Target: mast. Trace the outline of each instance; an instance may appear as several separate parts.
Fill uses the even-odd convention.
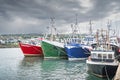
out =
[[[99,44],[99,39],[98,41],[99,35],[99,29],[97,29],[96,36],[97,47]]]
[[[71,24],[72,33],[70,39],[75,38],[75,41],[78,41],[77,37],[78,39],[79,37],[79,32],[78,25],[78,21],[77,17],[78,15],[76,13],[75,18],[75,23],[73,24]]]
[[[111,23],[112,22],[108,20],[107,26],[108,30],[108,36],[110,33]]]
[[[89,30],[89,34],[92,35],[92,24],[91,19],[89,23],[90,27]]]
[[[76,13],[76,20],[75,24],[77,27],[78,22],[77,21],[77,17],[78,15]]]
[[[50,18],[51,19],[51,26],[50,29],[51,29],[50,40],[54,40],[55,39],[55,33],[54,33],[56,31],[56,28],[55,28],[54,23],[56,23],[54,21],[55,18],[53,17]],[[54,31],[54,32],[53,31]]]
[[[76,13],[75,25],[73,26],[72,24],[71,26],[73,33],[73,35],[77,34],[77,23],[78,25],[77,20],[77,15]]]
[[[50,27],[49,26],[45,28],[47,29],[47,30],[45,34],[44,38],[47,39],[49,34],[50,34],[49,31],[50,33],[49,29]]]
[[[75,26],[71,25],[74,37],[79,34],[78,25],[78,21],[77,17],[78,15],[76,13],[75,25],[73,25]]]
[[[110,49],[110,39],[109,41],[110,33],[111,23],[112,22],[108,20],[107,27],[108,28],[107,35],[107,39],[108,45],[108,49]]]

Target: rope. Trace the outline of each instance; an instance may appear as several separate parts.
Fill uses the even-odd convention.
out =
[[[88,50],[87,49],[89,48],[85,48],[82,47],[82,49],[84,49],[86,55],[87,54],[91,52]]]
[[[111,80],[110,79],[107,72],[106,66],[105,65],[105,70],[107,78],[107,80]]]

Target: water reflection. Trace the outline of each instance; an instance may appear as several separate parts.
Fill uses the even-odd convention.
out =
[[[49,60],[44,60],[41,65],[41,72],[42,72],[41,76],[43,80],[49,79],[47,80],[52,79],[58,79],[58,80],[63,78],[61,76],[62,72],[63,71],[61,71],[65,63],[61,60],[55,59],[47,59]]]
[[[21,64],[21,67],[30,67],[34,66],[38,64],[41,64],[39,63],[43,61],[43,58],[41,57],[24,57],[20,64]]]
[[[65,66],[66,70],[65,68],[66,72],[66,75],[70,77],[67,79],[72,79],[75,80],[73,79],[80,80],[86,80],[86,77],[89,75],[85,72],[87,72],[87,66],[85,62],[86,61],[68,61],[66,65]]]
[[[74,79],[78,80],[83,79],[81,80],[86,80],[86,75],[87,77],[86,70],[86,66],[85,61],[75,61],[61,60],[56,59],[58,60],[53,59],[55,60],[44,60],[41,65],[42,71],[44,73],[40,74],[42,75],[42,79],[50,79],[65,80],[76,80]]]
[[[86,80],[113,80],[113,79],[101,78],[98,77],[90,73],[87,74],[89,74],[86,78]]]
[[[70,61],[63,59],[46,59],[48,60],[38,57],[26,57],[22,56],[20,49],[0,49],[0,55],[1,53],[0,60],[0,80],[105,80],[107,79],[102,79],[92,75],[88,73],[87,72],[87,65],[85,61]]]
[[[41,80],[40,74],[41,76],[41,70],[40,66],[43,60],[43,58],[37,57],[24,57],[22,61],[20,62],[19,67],[17,73],[18,79],[21,80]],[[21,78],[21,76],[22,76],[22,77]]]

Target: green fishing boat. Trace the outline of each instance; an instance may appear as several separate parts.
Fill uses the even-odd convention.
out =
[[[61,43],[54,41],[47,40],[43,40],[42,42],[42,46],[44,57],[45,58],[67,58],[67,55],[64,48],[64,44],[62,43]]]

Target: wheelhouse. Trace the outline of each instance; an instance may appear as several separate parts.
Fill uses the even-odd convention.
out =
[[[114,56],[114,52],[112,51],[98,51],[100,52],[96,51],[92,51],[91,54],[91,59],[92,61],[96,61],[99,62],[97,61],[102,62],[113,62],[115,57]]]

